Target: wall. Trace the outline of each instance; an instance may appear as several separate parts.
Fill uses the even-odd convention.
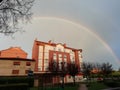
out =
[[[7,60],[3,59],[5,60],[0,59],[0,76],[23,76],[28,74],[26,73],[28,69],[29,70],[30,69],[34,71],[35,63],[35,61],[31,61],[21,60],[9,60],[5,59]],[[13,71],[14,69],[14,73],[15,73],[15,70],[19,70],[19,73],[18,74],[14,74],[13,75]],[[32,64],[29,66],[25,65],[27,64],[25,63],[29,62]],[[20,65],[16,65],[15,66],[15,62],[18,62],[16,64],[18,63],[19,64],[20,61]],[[28,64],[29,64],[30,63],[28,63]]]

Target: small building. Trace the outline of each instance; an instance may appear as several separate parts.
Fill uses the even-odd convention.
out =
[[[27,76],[28,74],[28,70],[30,70],[34,71],[35,61],[35,60],[30,59],[16,58],[0,58],[0,76]]]
[[[0,76],[26,76],[28,74],[28,70],[30,70],[34,71],[35,64],[35,60],[31,59],[27,59],[27,53],[19,47],[10,47],[10,48],[3,50],[0,51]]]

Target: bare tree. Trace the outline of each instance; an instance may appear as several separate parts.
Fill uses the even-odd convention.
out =
[[[112,67],[112,63],[111,65],[108,61],[107,63],[102,63],[101,66],[101,72],[105,77],[112,73],[113,68]]]
[[[96,73],[98,77],[101,77],[102,73],[101,72],[101,68],[102,64],[98,63],[95,63],[94,66],[95,71],[96,69]]]
[[[89,62],[88,63],[84,62],[82,64],[82,72],[87,79],[89,79],[91,72],[93,69],[94,64],[93,64]]]
[[[58,67],[58,63],[56,61],[52,61],[49,63],[49,67],[48,67],[50,72],[52,72],[53,76],[54,76],[58,75],[59,71]]]
[[[120,72],[120,66],[118,69],[118,72]]]
[[[68,63],[64,62],[59,63],[55,61],[51,61],[49,64],[49,70],[53,75],[54,76],[60,76],[61,78],[62,83],[61,81],[61,87],[64,88],[64,78],[68,72],[67,65],[67,64]]]
[[[31,8],[33,4],[34,0],[0,0],[0,33],[2,33],[6,35],[10,35],[18,31],[20,31],[18,27],[18,24],[21,20],[21,22],[24,21],[28,21],[30,18],[32,14],[31,12]]]
[[[68,72],[73,78],[73,82],[75,86],[75,77],[80,71],[79,70],[80,68],[77,64],[73,63],[69,63],[68,66]]]
[[[59,69],[61,80],[62,80],[61,87],[64,88],[64,78],[68,73],[67,63],[63,61],[64,62],[59,63],[60,67],[59,65]],[[61,64],[62,65],[60,65],[60,64]]]

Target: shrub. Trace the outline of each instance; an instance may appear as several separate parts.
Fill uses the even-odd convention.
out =
[[[104,81],[104,84],[110,87],[120,87],[120,82],[111,80],[107,80],[109,81]]]
[[[19,84],[24,83],[29,85],[29,87],[32,87],[34,84],[34,78],[30,77],[31,78],[27,77],[0,77],[0,85],[9,84]]]
[[[7,84],[5,85],[0,85],[0,90],[28,90],[28,84]]]

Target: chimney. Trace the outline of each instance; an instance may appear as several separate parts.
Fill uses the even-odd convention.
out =
[[[66,47],[66,43],[65,42],[63,46]]]
[[[51,44],[51,40],[49,40],[48,43]]]

